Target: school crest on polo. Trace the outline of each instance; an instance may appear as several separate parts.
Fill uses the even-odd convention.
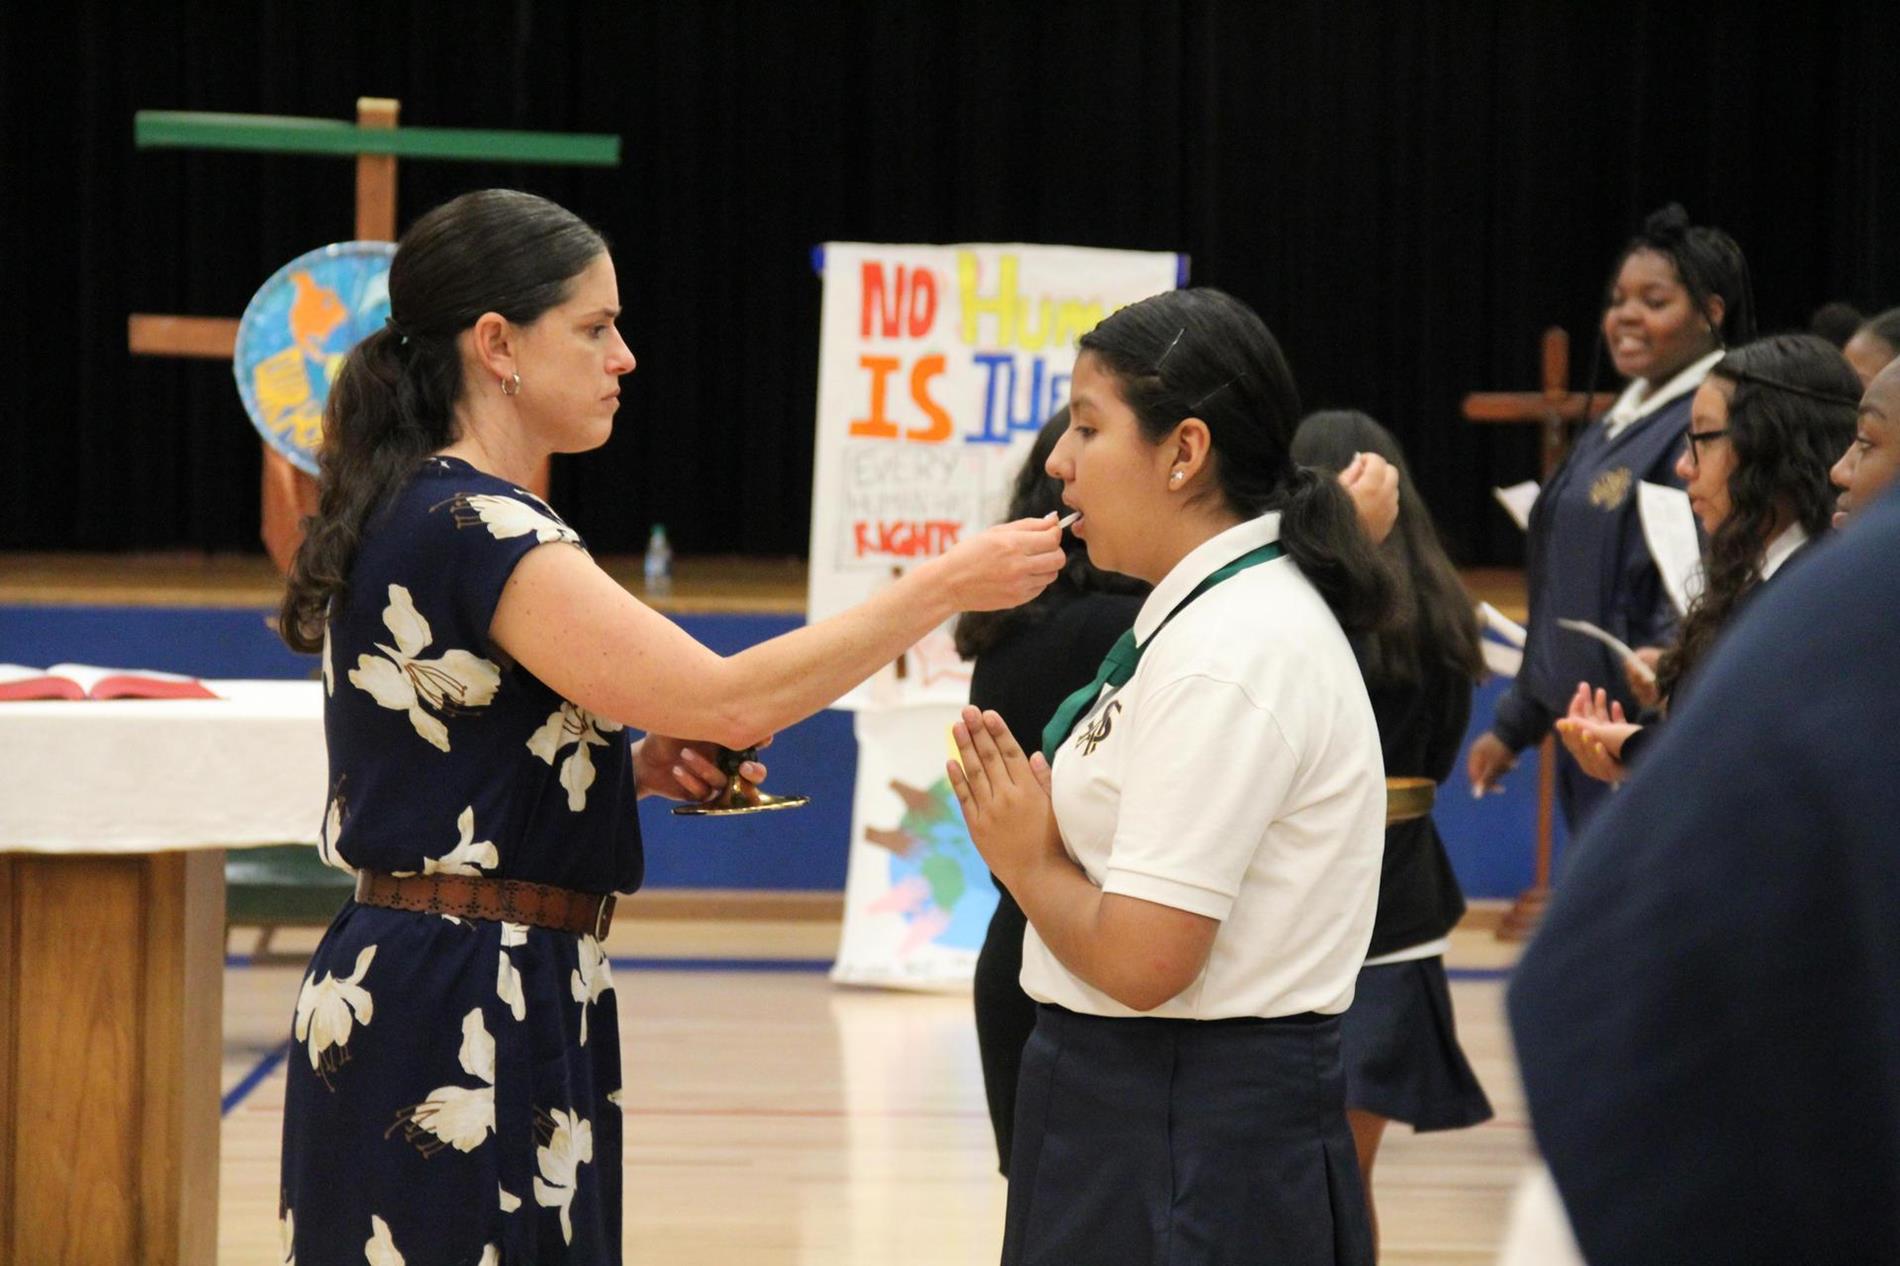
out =
[[[1593,482],[1590,492],[1590,500],[1593,505],[1605,511],[1614,511],[1622,505],[1629,495],[1635,477],[1629,467],[1617,467],[1601,473]]]
[[[1092,724],[1077,736],[1076,745],[1084,756],[1091,755],[1097,746],[1108,737],[1112,730],[1114,716],[1123,708],[1121,702],[1118,700],[1110,702]]]

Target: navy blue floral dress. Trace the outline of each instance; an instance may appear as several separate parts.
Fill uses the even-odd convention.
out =
[[[620,1261],[621,1149],[619,1044],[609,965],[594,936],[357,905],[350,901],[334,920],[313,957],[296,1004],[285,1110],[281,1208],[285,1260],[308,1266],[607,1263]],[[453,458],[430,458],[365,532],[344,602],[331,618],[322,662],[330,790],[321,846],[325,860],[346,869],[492,875],[600,893],[636,889],[644,873],[628,733],[566,701],[490,645],[486,632],[510,571],[530,551],[548,543],[585,547],[539,498]]]

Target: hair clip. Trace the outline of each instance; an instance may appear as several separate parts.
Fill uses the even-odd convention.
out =
[[[1166,361],[1185,334],[1185,327],[1182,326],[1156,363],[1155,371],[1158,375]]]
[[[1189,404],[1190,411],[1197,411],[1209,400],[1223,391],[1244,379],[1248,372],[1243,370]]]

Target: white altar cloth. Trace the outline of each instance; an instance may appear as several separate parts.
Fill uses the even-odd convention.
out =
[[[319,681],[218,680],[205,683],[221,697],[215,700],[67,700],[0,703],[0,851],[79,853],[150,852],[292,842],[315,844],[324,809],[327,771]]]

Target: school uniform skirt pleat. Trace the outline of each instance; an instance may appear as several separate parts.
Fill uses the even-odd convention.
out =
[[[1457,1038],[1454,1011],[1442,957],[1433,957],[1361,968],[1353,1002],[1342,1018],[1342,1046],[1348,1106],[1411,1125],[1418,1132],[1464,1128],[1491,1119],[1494,1111]]]
[[[1337,1017],[1205,1021],[1094,1017],[1043,1004],[1023,1055],[1002,1262],[1009,1266],[1363,1266],[1373,1261],[1363,1188],[1346,1119]]]

